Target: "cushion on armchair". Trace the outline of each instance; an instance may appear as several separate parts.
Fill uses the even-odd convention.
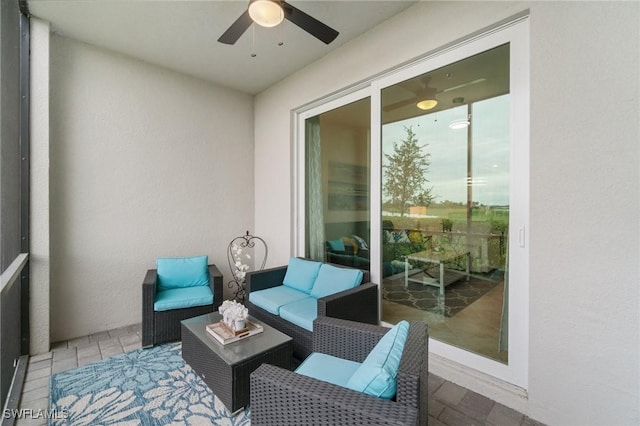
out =
[[[353,375],[348,381],[346,387],[358,391],[371,395],[383,398],[390,399],[396,394],[397,386],[397,373],[407,337],[409,329],[409,322],[402,320],[389,330],[376,345]]]
[[[190,308],[200,306],[212,305],[214,300],[213,294],[209,286],[198,286],[157,291],[154,304],[154,311],[158,312],[176,309]]]
[[[157,258],[157,274],[158,280],[157,291],[180,288],[203,286],[209,286],[208,255],[173,258]]]
[[[306,358],[303,362],[295,371],[296,373],[344,387],[350,378],[360,366],[361,364],[357,362],[336,357],[322,353],[314,352]]]
[[[291,257],[289,261],[283,283],[286,286],[299,290],[308,294],[313,286],[322,263],[320,262]]]
[[[326,264],[322,264],[314,284],[311,290],[310,295],[315,298],[320,298],[346,290],[356,287],[362,282],[363,277],[363,273],[360,269],[342,268]]]

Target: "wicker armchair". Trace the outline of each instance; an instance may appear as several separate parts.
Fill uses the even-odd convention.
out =
[[[397,377],[397,394],[394,400],[382,399],[266,364],[262,365],[251,374],[250,404],[252,426],[270,425],[317,425],[321,424],[340,425],[427,425],[428,404],[428,333],[426,323],[418,321],[411,321],[408,336],[401,359]],[[314,351],[361,363],[380,339],[389,329],[384,327],[319,316],[314,323]]]
[[[213,304],[204,306],[197,306],[189,308],[175,309],[155,312],[154,308],[157,280],[157,269],[148,270],[142,284],[142,347],[147,347],[166,342],[176,341],[181,339],[181,321],[190,318],[212,312],[217,310],[223,299],[223,277],[221,272],[214,264],[208,265],[209,275],[209,286],[213,294]]]

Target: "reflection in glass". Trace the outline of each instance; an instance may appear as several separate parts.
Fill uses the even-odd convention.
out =
[[[366,98],[310,118],[305,121],[305,154],[306,162],[305,167],[306,195],[305,200],[306,216],[306,256],[311,259],[370,270],[369,244],[370,240],[370,99]]]
[[[382,92],[382,234],[383,320],[393,324],[402,319],[419,318],[428,321],[431,337],[505,363],[509,360],[506,336],[508,307],[505,296],[508,287],[509,161],[510,144],[509,133],[509,45],[504,45],[386,88]]]

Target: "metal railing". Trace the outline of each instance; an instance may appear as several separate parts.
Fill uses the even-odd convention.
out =
[[[24,324],[22,318],[22,311],[28,300],[24,300],[29,290],[24,288],[29,285],[28,276],[29,253],[20,253],[0,276],[0,388],[4,409],[18,408],[19,401],[24,382],[28,360],[28,354],[22,353],[23,344],[22,343],[28,324]],[[8,419],[0,418],[0,425],[11,425],[15,419]]]
[[[11,287],[19,277],[28,261],[29,253],[20,253],[16,258],[9,266],[0,276],[0,293],[4,293],[6,288]]]

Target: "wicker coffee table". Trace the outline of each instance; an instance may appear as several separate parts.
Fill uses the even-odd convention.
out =
[[[226,345],[220,343],[207,333],[205,328],[207,324],[220,321],[221,316],[216,312],[181,321],[182,345],[182,357],[198,374],[214,393],[225,405],[230,411],[234,412],[249,404],[250,394],[250,374],[264,362],[290,370],[293,368],[292,346],[292,338],[260,321],[250,318],[255,323],[261,324],[264,328],[263,332]]]

